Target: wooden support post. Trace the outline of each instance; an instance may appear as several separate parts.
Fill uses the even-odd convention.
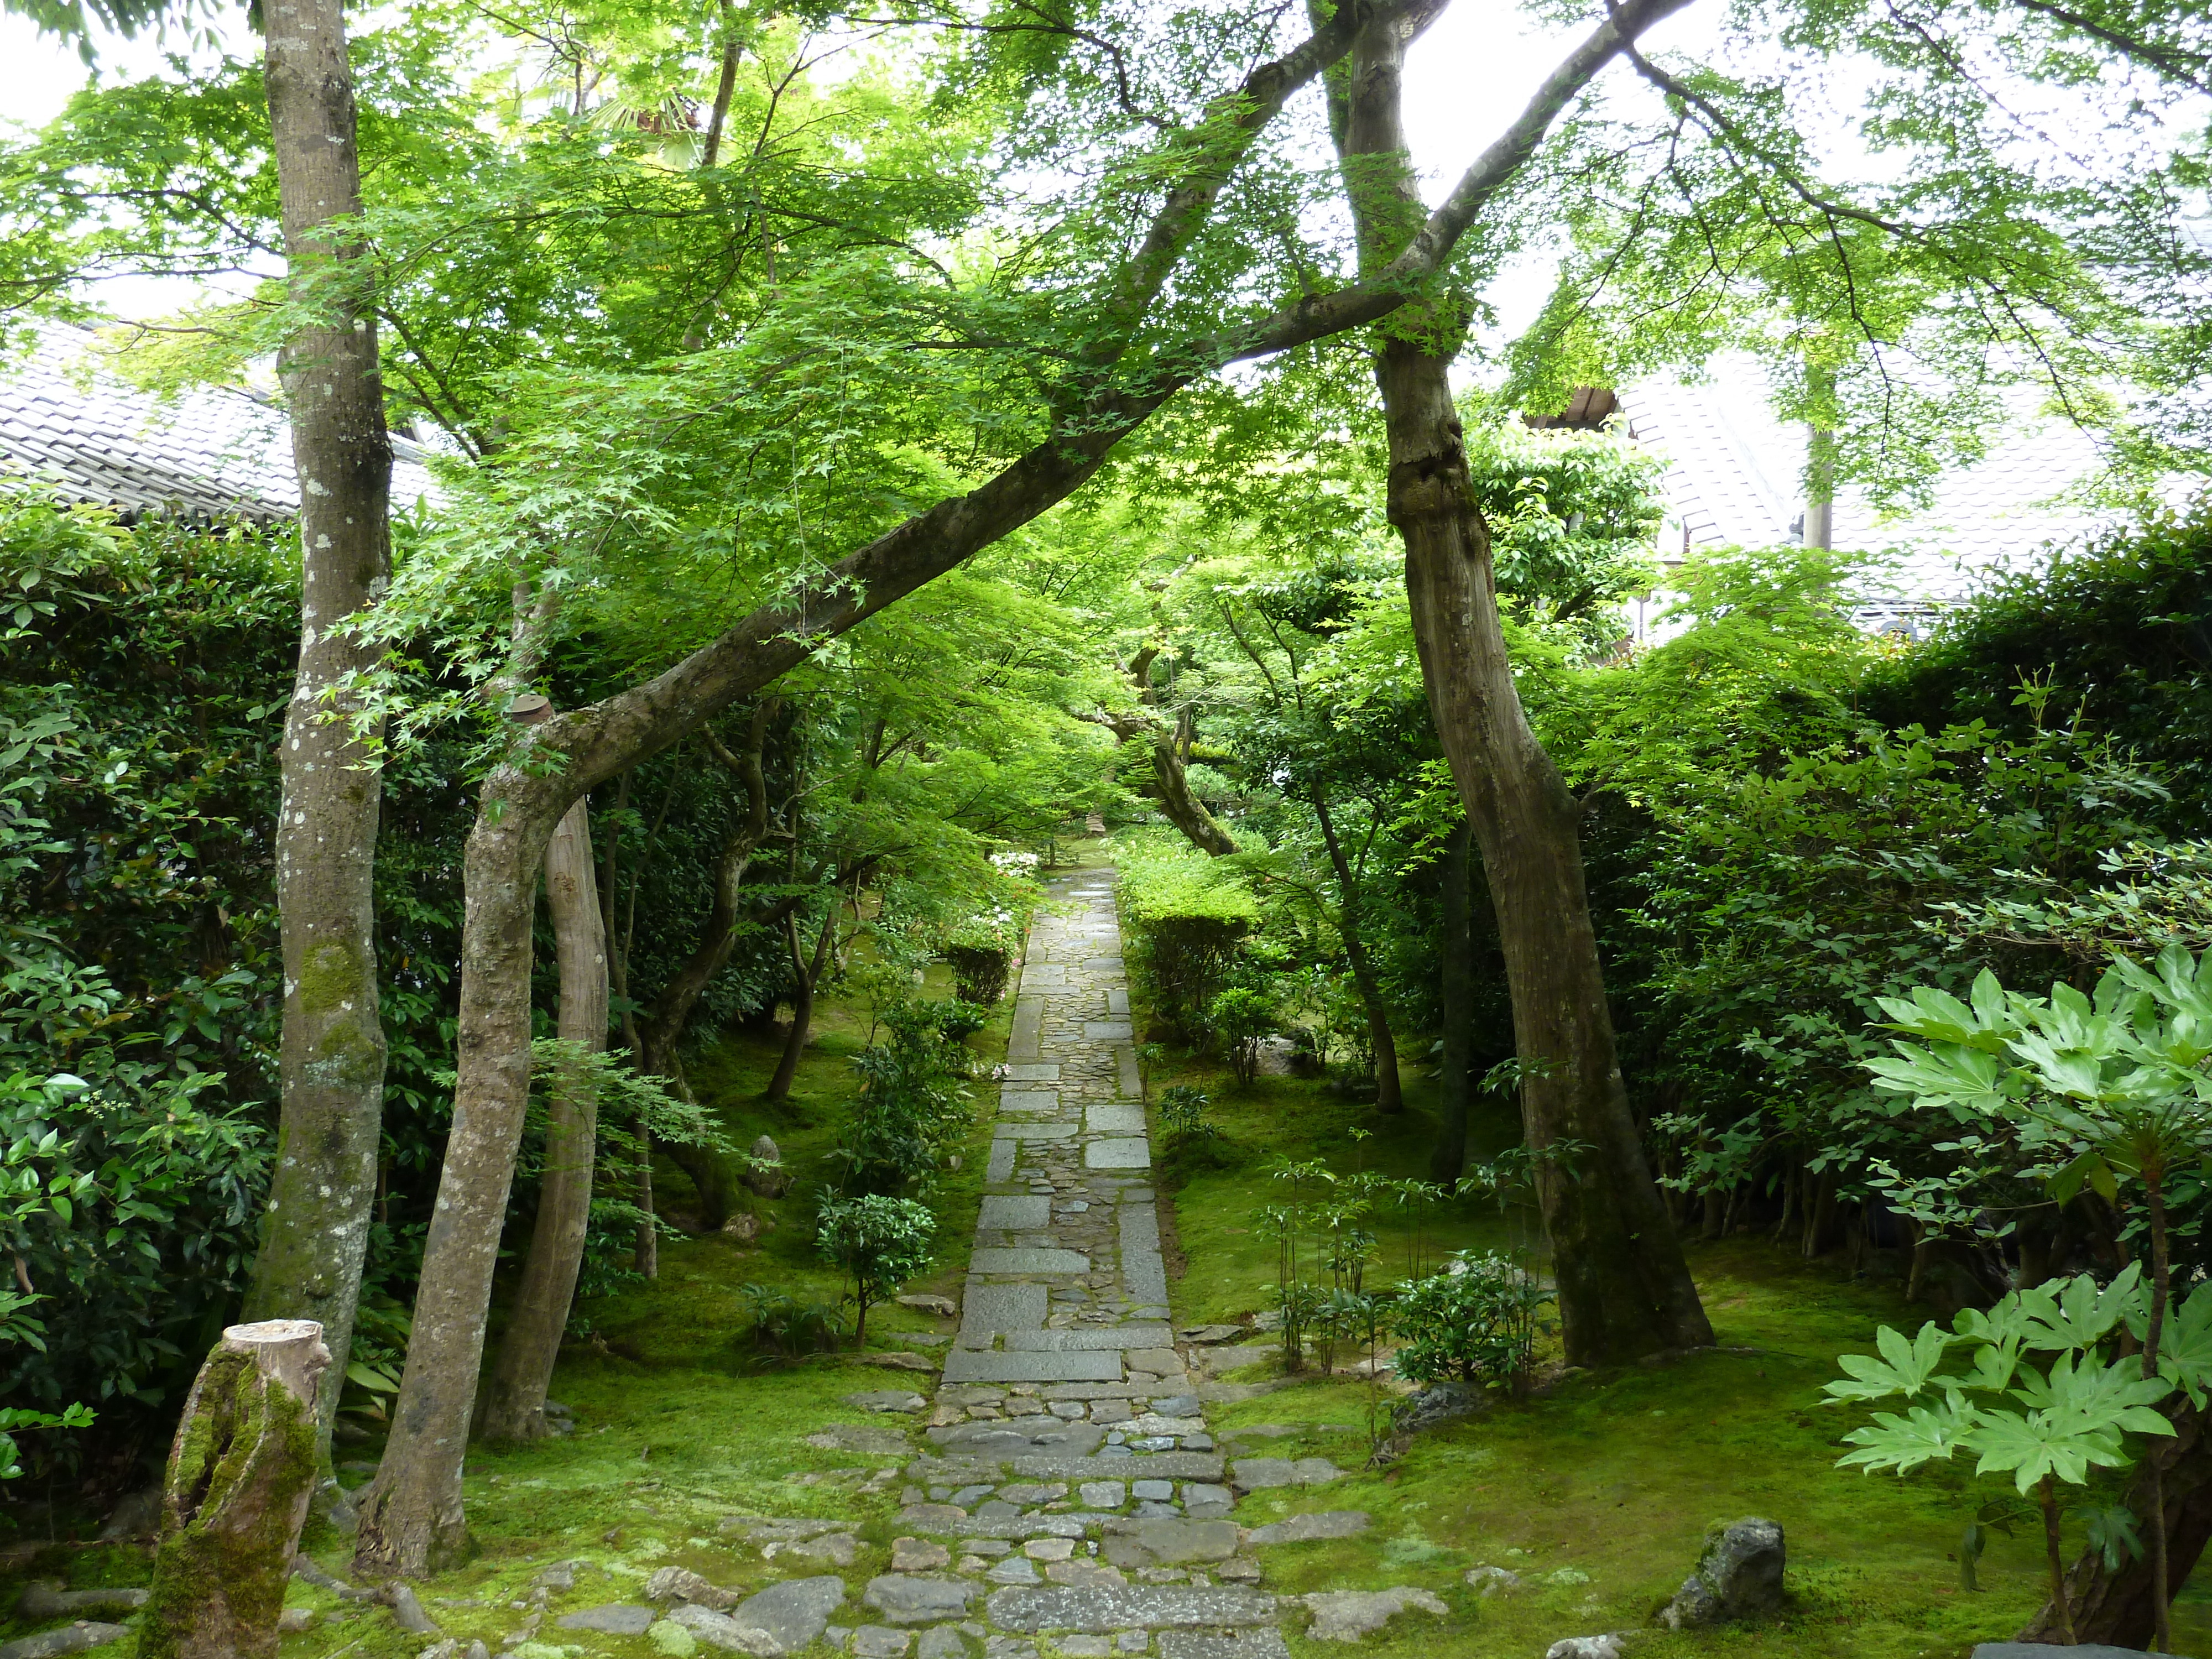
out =
[[[317,1478],[317,1389],[331,1361],[319,1323],[304,1320],[275,1320],[228,1328],[202,1367],[185,1404],[166,1473],[161,1529],[139,1659],[274,1659],[284,1590]]]

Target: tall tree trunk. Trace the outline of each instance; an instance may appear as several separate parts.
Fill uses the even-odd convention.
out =
[[[207,1358],[187,1398],[166,1471],[161,1532],[138,1652],[145,1659],[275,1659],[284,1592],[319,1471],[317,1398],[338,1390],[336,1377],[321,1386],[332,1358],[313,1322],[286,1320],[231,1326]]]
[[[793,1021],[782,1054],[765,1094],[767,1100],[779,1102],[788,1098],[808,1036],[817,983],[827,962],[842,898],[834,894],[817,939],[811,963],[801,956],[795,915],[786,918],[787,944],[796,980],[792,995]]]
[[[1668,1348],[1711,1344],[1712,1332],[1644,1156],[1620,1071],[1578,848],[1579,805],[1525,720],[1498,619],[1488,529],[1475,504],[1448,368],[1465,331],[1464,313],[1431,300],[1390,327],[1376,366],[1389,438],[1388,514],[1405,544],[1411,617],[1432,716],[1481,853],[1498,924],[1523,1073],[1523,1117],[1550,1243],[1569,1364],[1609,1364]],[[1370,264],[1394,258],[1424,220],[1407,155],[1399,107],[1404,47],[1441,6],[1361,29],[1346,73],[1330,79],[1349,197]]]
[[[1446,842],[1442,867],[1443,932],[1440,996],[1442,1030],[1439,1133],[1431,1159],[1431,1179],[1440,1183],[1456,1182],[1466,1168],[1468,1126],[1474,1092],[1474,937],[1469,826],[1463,820]]]
[[[355,732],[359,702],[342,689],[348,676],[377,654],[342,624],[380,596],[390,574],[388,506],[392,453],[384,415],[374,313],[368,294],[355,291],[326,321],[299,329],[279,354],[299,486],[302,572],[301,652],[281,750],[282,803],[275,839],[283,975],[278,1149],[245,1318],[313,1320],[342,1376],[349,1352],[376,1179],[386,1048],[380,1015],[372,902],[381,781],[374,745]],[[318,233],[361,210],[356,104],[338,0],[269,0],[264,14],[265,82],[289,270],[295,289],[340,264],[362,272],[359,250]],[[319,1453],[325,1462],[339,1388],[324,1389],[317,1406]]]
[[[587,1237],[597,1139],[597,1088],[588,1071],[573,1067],[552,1083],[549,1101],[544,1168],[532,1237],[508,1327],[489,1383],[480,1431],[495,1443],[534,1440],[548,1434],[544,1407],[573,1300]],[[597,1054],[605,1047],[609,1003],[608,962],[604,917],[598,895],[586,799],[577,801],[563,817],[549,845],[544,863],[547,903],[555,937],[560,988],[556,1030],[559,1038]]]
[[[748,616],[651,680],[556,720],[518,747],[485,781],[467,849],[454,1113],[392,1431],[363,1517],[356,1567],[370,1575],[425,1571],[442,1546],[463,1537],[460,1467],[501,1216],[527,1096],[531,916],[538,864],[557,820],[577,798],[769,685],[823,645],[1065,501],[1098,471],[1117,444],[1195,379],[1234,362],[1258,359],[1382,319],[1437,270],[1569,102],[1619,52],[1621,40],[1681,7],[1686,0],[1623,0],[1547,77],[1504,137],[1478,158],[1406,253],[1374,282],[1299,299],[1262,319],[1169,347],[1135,386],[1110,374],[1067,405],[1037,444],[975,488],[942,499]],[[1341,55],[1363,22],[1394,0],[1352,0],[1285,57],[1260,65],[1216,106],[1198,152],[1178,157],[1177,178],[1141,243],[1101,289],[1099,368],[1116,364],[1199,232],[1222,187],[1285,101]]]
[[[1403,1111],[1403,1102],[1396,1051],[1379,984],[1365,941],[1364,915],[1359,879],[1344,850],[1322,790],[1316,784],[1310,793],[1339,887],[1342,937],[1354,979],[1364,1008],[1376,1073],[1377,1111],[1388,1115]]]

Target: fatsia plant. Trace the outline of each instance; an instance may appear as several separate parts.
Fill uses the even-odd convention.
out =
[[[1949,1333],[1930,1322],[1911,1340],[1888,1326],[1877,1332],[1879,1356],[1844,1355],[1838,1362],[1847,1376],[1826,1386],[1832,1403],[1905,1400],[1905,1413],[1875,1412],[1871,1423],[1849,1432],[1841,1466],[1905,1473],[1964,1449],[1978,1455],[1976,1474],[2009,1474],[2021,1496],[2032,1496],[2042,1515],[2052,1601],[2069,1644],[2075,1638],[2065,1597],[2061,1489],[2084,1486],[2093,1468],[2118,1468],[2132,1461],[2127,1435],[2172,1436],[2174,1427],[2156,1407],[2179,1386],[2200,1404],[2212,1346],[2212,1287],[2200,1286],[2176,1323],[2190,1334],[2151,1376],[2130,1355],[2108,1352],[2124,1331],[2140,1331],[2145,1323],[2145,1286],[2140,1266],[2132,1263],[2105,1287],[2087,1275],[2012,1293],[1987,1312],[1963,1310]],[[1964,1370],[1945,1368],[1962,1351],[1967,1362]]]
[[[2089,995],[2061,983],[2045,999],[2007,992],[1986,969],[1975,980],[1967,1002],[1924,985],[1906,999],[1880,1000],[1899,1037],[1893,1056],[1869,1060],[1877,1089],[1909,1095],[1917,1107],[1945,1110],[1965,1124],[2006,1126],[2027,1152],[2050,1159],[2050,1189],[2062,1204],[2087,1185],[2117,1203],[2121,1177],[2141,1186],[2147,1213],[2151,1269],[2139,1372],[2147,1384],[2160,1375],[2171,1287],[2166,1184],[2175,1166],[2205,1157],[2212,1138],[2212,951],[2198,958],[2177,944],[2148,965],[2118,957]],[[2168,1583],[2163,1500],[2153,1458],[2148,1525],[2154,1585]],[[2155,1641],[2169,1646],[2166,1594],[2155,1596]]]

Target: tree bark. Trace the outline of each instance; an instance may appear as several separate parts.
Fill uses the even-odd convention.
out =
[[[388,501],[392,454],[384,415],[374,313],[358,250],[325,233],[326,225],[361,212],[356,104],[338,0],[268,0],[264,76],[289,273],[295,289],[343,266],[355,284],[326,321],[298,330],[279,353],[301,498],[298,522],[302,563],[301,649],[281,751],[282,803],[275,838],[283,977],[278,1148],[246,1313],[248,1320],[313,1320],[343,1376],[352,1337],[375,1182],[386,1047],[380,1025],[374,924],[374,872],[381,780],[374,744],[354,730],[360,703],[343,689],[349,676],[377,656],[343,623],[380,597],[390,574]],[[318,1403],[318,1446],[325,1462],[340,1389],[328,1389]],[[332,1480],[325,1488],[343,1516],[345,1504]]]
[[[792,997],[793,1021],[778,1066],[766,1091],[765,1098],[777,1103],[787,1099],[805,1048],[810,1027],[816,987],[827,961],[842,899],[834,890],[830,908],[823,922],[810,963],[801,955],[795,916],[786,917],[787,939],[796,980]]]
[[[1233,838],[1189,788],[1186,763],[1195,736],[1194,710],[1186,706],[1177,713],[1171,725],[1162,720],[1167,689],[1152,685],[1151,671],[1159,653],[1156,647],[1146,646],[1135,655],[1128,667],[1141,702],[1151,713],[1150,720],[1127,718],[1108,721],[1123,740],[1141,732],[1148,735],[1152,750],[1155,780],[1163,811],[1175,827],[1199,849],[1212,856],[1225,856],[1238,850]]]
[[[1553,1260],[1569,1364],[1611,1364],[1666,1349],[1711,1344],[1712,1332],[1642,1148],[1620,1069],[1578,848],[1579,805],[1525,720],[1498,619],[1488,529],[1475,505],[1448,368],[1466,331],[1462,310],[1429,301],[1385,339],[1376,366],[1389,439],[1388,514],[1404,541],[1412,622],[1433,719],[1481,854],[1498,920],[1523,1072],[1522,1108]],[[1400,119],[1400,86],[1406,46],[1441,6],[1363,27],[1345,76],[1332,86],[1347,190],[1367,258],[1391,258],[1422,218]]]
[[[1231,363],[1263,357],[1376,321],[1404,305],[1417,284],[1440,270],[1467,229],[1522,168],[1552,122],[1631,35],[1683,6],[1687,0],[1626,0],[1549,74],[1504,137],[1478,158],[1400,257],[1371,280],[1296,301],[1270,315],[1150,352],[1115,377],[1155,300],[1202,228],[1221,188],[1286,100],[1341,55],[1366,20],[1404,9],[1397,1],[1349,0],[1297,49],[1256,69],[1194,126],[1176,179],[1140,245],[1108,283],[1100,303],[1099,378],[1063,403],[1044,439],[973,490],[942,500],[752,613],[650,681],[537,728],[485,781],[463,866],[466,894],[454,1110],[394,1424],[356,1549],[356,1570],[374,1576],[425,1571],[442,1546],[463,1536],[460,1471],[465,1434],[504,1202],[527,1096],[531,915],[536,867],[556,821],[574,800],[767,686],[828,641],[1052,508],[1093,477],[1118,444],[1188,385]]]
[[[1440,997],[1442,1029],[1439,1133],[1431,1160],[1431,1180],[1443,1184],[1456,1182],[1466,1168],[1468,1127],[1474,1089],[1474,949],[1470,827],[1463,820],[1446,842],[1442,871],[1443,931]]]
[[[544,1407],[573,1300],[587,1237],[597,1140],[597,1089],[588,1073],[574,1071],[555,1079],[550,1092],[544,1165],[532,1237],[510,1320],[489,1382],[480,1429],[493,1442],[520,1442],[544,1437],[549,1431]],[[555,936],[560,988],[557,1036],[596,1053],[605,1047],[610,990],[604,917],[598,896],[587,800],[580,799],[564,816],[548,848],[544,866],[547,902]]]
[[[1342,937],[1353,977],[1364,1008],[1376,1073],[1376,1111],[1387,1115],[1402,1112],[1403,1102],[1396,1050],[1379,983],[1365,940],[1364,908],[1358,878],[1344,850],[1322,790],[1316,783],[1310,793],[1339,887]]]
[[[140,1644],[140,1659],[272,1659],[278,1649],[278,1622],[287,1583],[321,1462],[317,1448],[319,1394],[338,1391],[319,1386],[333,1358],[315,1322],[284,1320],[230,1326],[204,1363],[185,1401],[165,1477],[162,1525]]]

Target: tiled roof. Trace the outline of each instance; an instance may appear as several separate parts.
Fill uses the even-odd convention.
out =
[[[1899,576],[1908,599],[1940,601],[1960,598],[1979,573],[2041,562],[2050,544],[2069,543],[2116,519],[2052,499],[2099,467],[2093,441],[2069,423],[2039,416],[2031,398],[2021,398],[2007,428],[1992,434],[1983,462],[1942,474],[1927,509],[1884,519],[1855,486],[1842,490],[1835,505],[1832,544],[1842,550],[1902,552]],[[1635,440],[1662,450],[1672,463],[1663,484],[1674,524],[1666,551],[1690,546],[1773,545],[1798,541],[1807,428],[1773,417],[1764,379],[1750,362],[1732,359],[1716,365],[1712,380],[1700,385],[1656,380],[1624,388],[1620,401]]]
[[[100,365],[89,330],[43,324],[28,356],[0,359],[0,488],[9,473],[49,479],[64,500],[114,507],[128,517],[151,515],[202,520],[235,514],[261,522],[279,521],[296,514],[299,498],[284,415],[268,398],[245,389],[202,386],[167,398],[132,387]],[[392,501],[395,513],[437,495],[420,447],[395,436]]]

